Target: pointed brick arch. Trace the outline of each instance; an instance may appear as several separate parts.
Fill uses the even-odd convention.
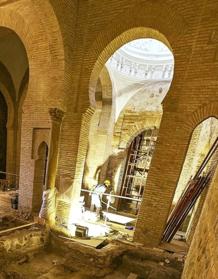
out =
[[[105,102],[109,104],[112,104],[112,84],[110,76],[108,70],[107,70],[106,66],[104,66],[101,71],[99,77],[101,83],[102,89],[102,98],[103,102]],[[91,88],[91,83],[90,86]]]
[[[38,127],[45,129],[49,128],[49,120],[48,107],[56,107],[63,108],[65,100],[64,92],[65,86],[65,64],[63,43],[59,25],[51,4],[47,1],[17,1],[8,5],[1,7],[0,12],[0,27],[5,27],[16,33],[23,45],[27,55],[29,67],[29,77],[28,84],[25,84],[22,94],[26,92],[26,96],[21,96],[22,109],[20,111],[22,112],[21,139],[20,147],[22,151],[20,158],[19,170],[20,180],[20,208],[31,210],[32,204],[32,195],[31,190],[33,186],[33,179],[29,179],[34,176],[34,160],[31,160],[33,127]],[[26,167],[28,164],[28,177],[26,174]]]
[[[184,130],[191,131],[193,131],[199,124],[205,120],[210,117],[213,117],[218,118],[218,102],[214,102],[212,103],[204,104],[202,105],[188,116],[184,124]]]
[[[132,112],[131,114],[131,118],[134,117],[134,122],[133,120],[129,122],[128,119],[128,115],[125,120],[125,110],[121,112],[121,113],[115,124],[113,136],[113,147],[116,148],[126,149],[131,143],[134,138],[143,131],[150,128],[159,128],[162,114],[160,113],[155,113],[147,112],[137,114],[137,112]]]
[[[14,173],[14,169],[16,157],[14,152],[15,148],[14,149],[15,141],[15,135],[16,133],[14,128],[15,114],[15,106],[14,101],[11,96],[11,92],[12,94],[14,92],[8,91],[12,88],[9,86],[13,84],[7,83],[5,83],[5,80],[0,78],[0,91],[4,98],[7,105],[7,123],[6,127],[7,131],[7,138],[6,151],[5,149],[6,155],[6,172],[13,173]]]
[[[164,35],[157,31],[157,30],[145,27],[135,27],[124,32],[114,39],[103,49],[95,63],[90,76],[89,89],[89,94],[91,105],[94,105],[92,96],[93,94],[93,90],[96,86],[98,77],[104,65],[114,52],[122,46],[130,41],[141,38],[152,38],[158,40],[162,42],[166,45],[172,50],[170,45],[168,41]],[[100,46],[100,41],[99,44]]]
[[[61,45],[60,39],[56,41],[60,44],[51,44],[51,34],[48,38],[48,33],[43,25],[42,20],[39,20],[37,12],[37,8],[29,0],[29,3],[24,5],[23,3],[19,2],[14,3],[9,6],[3,7],[0,11],[0,26],[7,28],[15,32],[18,36],[22,42],[26,51],[28,59],[30,71],[30,76],[28,94],[32,91],[46,91],[51,90],[48,86],[49,80],[54,76],[58,81],[56,84],[56,88],[58,88],[60,83],[64,78],[60,76],[64,74],[61,70],[58,74],[50,70],[55,60],[55,66],[59,66],[59,69],[64,69],[63,62],[63,48]],[[37,88],[37,84],[35,83],[35,79],[40,80],[40,88]],[[49,9],[46,3],[44,9]],[[57,21],[56,23],[57,27],[58,25]],[[53,22],[54,25],[54,19]]]
[[[168,46],[171,50],[176,51],[176,45],[188,28],[188,26],[179,12],[175,9],[173,10],[164,3],[152,3],[146,2],[123,11],[111,22],[102,29],[89,47],[84,59],[86,66],[81,77],[81,91],[84,94],[80,94],[81,102],[83,97],[83,106],[84,104],[84,98],[88,97],[83,95],[89,91],[89,82],[97,79],[101,70],[105,63],[116,50],[126,43],[132,40],[142,38],[151,38],[159,40]],[[87,106],[89,102],[87,99]]]
[[[47,159],[48,153],[48,144],[44,141],[42,141],[38,147],[37,153],[37,157],[35,160],[34,180],[33,187],[33,200],[32,198],[33,206],[32,204],[33,212],[34,212],[38,213],[40,209],[42,202],[42,195],[45,182],[46,170]]]
[[[96,80],[90,80],[90,97],[92,101],[94,107],[97,107],[101,108],[106,104],[112,105],[112,82],[108,71],[105,65],[102,69],[96,83]],[[96,92],[99,91],[101,92]]]
[[[9,95],[12,100],[15,100],[16,96],[15,88],[14,85],[13,80],[10,73],[9,72],[5,65],[1,62],[0,63],[0,73],[1,73],[0,77],[0,81],[6,88]]]
[[[108,124],[113,116],[114,114],[113,106],[112,105],[113,100],[112,95],[112,84],[109,73],[106,67],[104,66],[99,76],[99,80],[101,85],[102,94],[102,98],[101,113],[99,121],[99,130],[101,130],[101,132],[107,133],[108,128]]]

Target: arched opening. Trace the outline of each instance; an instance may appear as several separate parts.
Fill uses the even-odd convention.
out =
[[[96,185],[101,184],[107,179],[111,179],[111,187],[104,191],[103,196],[113,192],[114,197],[113,205],[107,202],[107,198],[102,200],[100,207],[105,211],[113,215],[117,215],[119,209],[123,209],[129,207],[127,214],[138,213],[147,174],[147,167],[145,161],[150,165],[152,155],[154,150],[153,146],[157,136],[157,131],[160,124],[162,112],[162,103],[170,87],[172,81],[174,65],[174,60],[173,55],[168,46],[154,38],[155,36],[155,30],[150,37],[145,36],[152,30],[148,29],[143,39],[142,31],[139,38],[135,38],[135,34],[132,33],[133,41],[129,37],[129,43],[120,39],[118,47],[111,54],[111,49],[108,50],[106,63],[100,67],[98,63],[102,62],[100,55],[91,75],[90,86],[90,102],[97,109],[102,96],[101,92],[102,88],[98,78],[104,65],[107,69],[111,80],[112,88],[112,100],[111,113],[111,117],[106,124],[108,128],[106,136],[110,140],[105,140],[104,146],[101,146],[101,140],[100,136],[94,138],[93,127],[98,128],[98,123],[95,113],[92,119],[96,125],[92,126],[92,120],[91,125],[89,141],[89,150],[91,149],[90,144],[94,144],[95,151],[90,159],[90,165],[96,165],[95,171],[86,170],[89,174],[89,179],[84,181],[82,196],[86,195],[84,203],[88,210],[91,201],[86,193],[92,190]],[[130,155],[126,157],[127,149],[130,144],[130,150],[136,148],[136,154],[143,153],[142,160],[136,160],[134,167],[134,172],[128,170],[131,163]],[[121,170],[120,164],[124,164],[127,160],[126,172],[122,173],[117,172],[117,169]],[[132,204],[129,206],[119,200],[130,199]],[[137,182],[136,178],[140,172],[143,168],[143,173]],[[159,32],[157,38],[167,42]],[[132,175],[133,179],[126,179]],[[122,217],[119,213],[117,219]],[[104,218],[107,219],[106,215],[104,211]],[[99,156],[100,152],[105,155]],[[126,187],[131,190],[125,191]],[[132,220],[136,220],[135,216]]]
[[[173,242],[181,240],[189,246],[192,240],[202,209],[214,172],[218,162],[218,120],[214,117],[210,117],[203,121],[194,129],[189,145],[179,180],[177,186],[171,208],[171,212],[164,232],[163,241]]]
[[[3,138],[7,141],[7,149],[5,144],[6,160],[6,168],[5,166],[6,177],[10,185],[13,185],[13,187],[18,187],[19,179],[19,161],[18,159],[20,151],[20,146],[18,145],[19,137],[19,131],[21,123],[18,124],[19,115],[18,110],[20,99],[22,96],[20,89],[25,72],[29,70],[28,61],[26,50],[21,40],[17,34],[12,30],[8,28],[0,26],[0,35],[1,39],[0,44],[0,90],[4,97],[7,104],[8,121],[7,122],[7,136]]]
[[[38,157],[35,161],[34,179],[33,190],[33,201],[32,208],[33,212],[38,213],[40,209],[42,202],[42,198],[43,190],[45,190],[46,171],[47,167],[48,149],[48,145],[44,142],[43,142],[39,145],[38,152]]]
[[[162,107],[162,103],[169,89],[172,79],[174,62],[173,55],[165,45],[157,40],[153,39],[139,39],[127,43],[115,52],[106,63],[107,68],[111,78],[113,87],[112,93],[113,97],[112,113],[114,116],[111,153],[109,153],[103,165],[99,165],[98,176],[93,179],[102,182],[106,179],[110,179],[112,183],[114,192],[125,201],[121,202],[117,200],[113,208],[117,211],[125,211],[125,214],[132,214],[137,215],[142,197],[142,189],[145,185],[148,171],[142,175],[136,170],[140,160],[136,160],[132,163],[129,155],[132,151],[134,153],[143,152],[142,158],[148,160],[150,164],[152,156],[148,159],[145,151],[142,146],[148,144],[147,149],[151,148],[157,138],[158,130],[163,112]],[[140,145],[133,142],[142,136]],[[131,164],[134,165],[134,170],[129,168]],[[127,187],[128,191],[123,190]],[[129,179],[131,175],[133,179]],[[148,141],[151,145],[149,147]],[[149,135],[152,130],[153,132]]]

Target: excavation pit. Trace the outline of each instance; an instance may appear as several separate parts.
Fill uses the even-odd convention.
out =
[[[0,239],[1,246],[0,247],[1,259],[0,272],[0,279],[54,279],[92,279],[96,278],[113,279],[127,279],[134,270],[135,278],[172,279],[180,278],[183,266],[183,262],[177,256],[159,249],[147,249],[137,244],[118,241],[111,241],[105,246],[100,249],[93,247],[61,237],[57,233],[51,232],[49,233],[45,228],[41,228],[36,225],[27,229],[17,230],[9,235],[1,236]]]

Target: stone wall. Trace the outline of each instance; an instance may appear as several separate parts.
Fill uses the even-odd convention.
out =
[[[55,252],[58,246],[59,248],[59,253],[64,257],[63,265],[68,269],[81,272],[85,278],[121,278],[118,274],[119,267],[124,276],[122,278],[127,278],[130,272],[134,272],[140,278],[165,279],[169,279],[171,278],[176,279],[180,278],[181,273],[183,266],[183,261],[175,256],[167,252],[160,249],[159,250],[147,249],[139,245],[132,245],[128,244],[124,241],[115,241],[101,243],[102,247],[97,249],[93,247],[65,239],[60,238],[53,234],[51,234],[51,247]],[[103,277],[107,274],[112,274],[112,277]],[[113,274],[114,270],[116,274]]]
[[[32,251],[36,251],[44,247],[48,241],[48,233],[46,230],[37,228],[38,227],[32,227],[28,229],[17,230],[0,236],[0,254],[3,256],[7,254],[7,256],[11,256],[12,257],[17,255],[18,254],[24,254]]]

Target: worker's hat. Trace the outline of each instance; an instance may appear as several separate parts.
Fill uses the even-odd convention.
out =
[[[104,183],[106,186],[110,186],[111,182],[110,184],[110,180],[105,180]]]

